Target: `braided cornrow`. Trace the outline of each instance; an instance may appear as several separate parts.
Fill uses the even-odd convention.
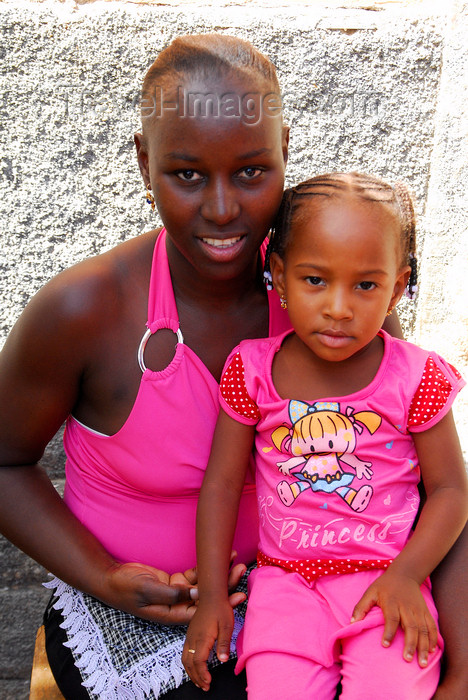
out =
[[[358,173],[342,173],[338,172],[318,176],[285,190],[281,204],[273,226],[265,261],[265,270],[264,277],[268,288],[273,288],[269,263],[271,253],[275,252],[283,258],[289,242],[291,229],[294,218],[301,206],[302,198],[315,196],[332,197],[350,191],[360,198],[389,205],[395,208],[401,225],[400,242],[402,253],[402,265],[409,264],[411,268],[406,294],[413,299],[417,291],[417,271],[415,221],[414,209],[408,189],[403,183],[399,182],[392,186],[380,178],[370,175]]]
[[[406,294],[411,299],[415,298],[418,290],[417,281],[416,234],[416,227],[415,214],[412,199],[407,186],[401,182],[396,182],[393,186],[396,202],[399,208],[400,220],[402,225],[401,238],[402,248],[404,259],[411,267],[411,271],[407,286]]]

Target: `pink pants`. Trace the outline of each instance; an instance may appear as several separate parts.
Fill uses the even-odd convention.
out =
[[[350,624],[352,610],[366,589],[382,573],[373,571],[337,576],[325,576],[310,584],[299,574],[293,574],[276,567],[265,566],[254,571],[249,578],[249,602],[245,625],[238,641],[238,671],[246,666],[249,700],[333,700],[341,676],[343,688],[342,700],[429,700],[437,688],[443,644],[439,634],[439,647],[429,658],[428,666],[422,669],[415,658],[410,664],[403,659],[404,634],[400,627],[391,646],[385,649],[381,644],[383,629],[383,616],[380,608],[373,608],[363,621]],[[437,615],[429,588],[423,584],[422,592],[432,615],[437,621]]]

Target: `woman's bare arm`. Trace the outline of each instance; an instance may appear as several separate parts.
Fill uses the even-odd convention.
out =
[[[383,325],[383,329],[392,336],[400,339],[404,339],[403,334],[398,315],[395,310],[391,315],[386,318]]]
[[[169,623],[188,622],[194,611],[189,582],[184,586],[169,587],[169,574],[141,565],[123,565],[113,559],[90,532],[75,518],[55,491],[46,474],[37,464],[46,446],[78,401],[82,379],[91,363],[100,314],[89,310],[96,289],[87,289],[86,280],[74,287],[70,276],[66,275],[46,286],[31,302],[14,328],[0,355],[0,512],[0,527],[3,534],[35,560],[62,579],[113,606],[141,616]],[[189,575],[191,585],[196,578],[194,573]]]
[[[433,593],[439,615],[439,625],[445,644],[445,650],[442,669],[441,682],[433,700],[465,700],[468,696],[468,667],[467,663],[468,629],[468,525],[464,530],[453,547],[432,575]]]

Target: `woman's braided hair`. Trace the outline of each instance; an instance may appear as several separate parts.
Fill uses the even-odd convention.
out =
[[[414,208],[408,188],[401,181],[392,185],[375,176],[353,172],[349,173],[336,172],[315,177],[285,190],[280,207],[273,226],[265,261],[265,280],[267,287],[271,288],[271,276],[269,261],[272,252],[276,252],[280,257],[284,257],[290,238],[291,226],[301,208],[302,198],[315,196],[328,197],[338,196],[343,193],[351,193],[362,199],[381,203],[393,207],[400,221],[400,242],[402,254],[402,265],[409,264],[411,268],[406,293],[412,300],[416,296],[417,288],[416,231]]]

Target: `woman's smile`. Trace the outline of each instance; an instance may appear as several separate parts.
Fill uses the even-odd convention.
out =
[[[236,237],[223,238],[204,237],[199,239],[204,247],[205,252],[213,261],[224,262],[228,262],[235,259],[238,256],[245,244],[246,236],[244,235],[234,236]]]
[[[213,246],[219,248],[226,248],[234,245],[241,240],[242,236],[232,237],[233,238],[223,239],[209,238],[203,237],[201,240],[208,245]]]

